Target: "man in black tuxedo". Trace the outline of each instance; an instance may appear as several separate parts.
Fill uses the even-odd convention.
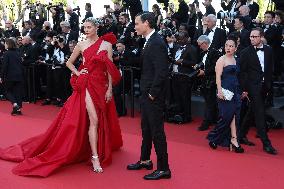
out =
[[[256,19],[257,16],[259,12],[259,5],[255,2],[253,1],[255,0],[247,0],[247,3],[246,3],[249,7],[250,11],[249,14],[252,19]]]
[[[216,79],[215,67],[216,63],[220,56],[220,52],[213,48],[209,48],[210,44],[210,40],[208,36],[204,35],[201,35],[198,39],[197,41],[199,46],[201,50],[200,60],[199,62],[203,64],[203,67],[198,75],[201,79],[201,86],[202,86],[201,90],[205,100],[205,110],[204,117],[203,121],[201,125],[198,129],[200,131],[204,131],[208,129],[210,125],[215,124],[217,120],[217,116],[216,85]]]
[[[143,51],[141,55],[143,60],[141,75],[140,87],[142,95],[141,98],[141,110],[142,118],[141,122],[142,134],[142,141],[140,161],[134,164],[127,165],[127,170],[138,170],[144,168],[149,170],[153,168],[152,162],[150,159],[152,144],[153,141],[157,157],[157,170],[150,174],[144,176],[144,179],[149,180],[156,180],[164,178],[171,178],[171,172],[169,168],[166,137],[164,130],[164,116],[163,116],[165,92],[165,83],[168,73],[168,64],[167,47],[165,43],[158,33],[156,33],[154,29],[156,24],[154,14],[149,12],[142,12],[135,17],[135,28],[138,35],[143,35],[146,39]]]
[[[6,30],[4,32],[4,37],[6,38],[15,37],[15,38],[19,36],[20,36],[20,34],[19,30],[14,27],[12,21],[7,20],[5,24]]]
[[[174,54],[175,54],[175,61],[173,67],[173,74],[174,72],[172,83],[174,101],[178,104],[177,110],[180,115],[182,115],[183,120],[182,122],[184,123],[189,122],[192,120],[191,111],[191,90],[193,82],[192,79],[187,76],[181,74],[189,74],[193,72],[194,71],[193,66],[197,65],[197,52],[196,48],[189,44],[188,40],[189,36],[187,32],[179,32],[177,39],[177,42],[180,46]]]
[[[118,32],[118,38],[123,40],[126,46],[131,47],[134,45],[133,43],[132,33],[134,33],[135,32],[134,25],[130,22],[130,18],[128,14],[124,12],[122,12],[119,16],[119,22],[121,26]]]
[[[72,40],[78,41],[78,37],[76,33],[77,32],[72,31],[70,25],[70,23],[66,21],[64,21],[60,23],[60,28],[61,26],[62,33],[65,37],[65,44],[67,44],[68,45],[70,41],[74,41]]]
[[[243,17],[236,17],[234,20],[234,27],[237,32],[239,32],[240,36],[240,46],[244,48],[244,47],[248,47],[250,45],[250,41],[249,37],[250,33],[247,29],[244,28],[244,22],[245,22]]]
[[[214,49],[218,50],[224,48],[224,46],[226,39],[226,31],[222,29],[221,29],[216,26],[217,18],[215,15],[211,14],[207,16],[207,31],[205,32],[205,36],[206,34],[210,40],[210,49]]]
[[[272,49],[268,46],[263,44],[261,39],[264,35],[263,29],[259,28],[253,28],[250,34],[250,39],[252,45],[243,50],[240,59],[240,84],[243,92],[242,96],[250,99],[251,106],[251,110],[254,114],[257,131],[260,138],[263,144],[263,150],[270,154],[277,154],[277,151],[273,148],[266,132],[265,125],[265,113],[264,100],[270,90],[272,86],[273,62],[273,54]],[[246,139],[246,130],[242,127],[240,131],[240,140]],[[243,121],[246,122],[246,120]]]
[[[92,17],[93,17],[93,14],[91,10],[91,3],[86,3],[85,6],[86,13],[84,19],[83,18],[82,23],[84,23],[87,18]]]
[[[178,0],[179,2],[179,7],[177,12],[172,15],[172,18],[176,19],[176,21],[177,19],[179,23],[186,23],[188,20],[189,14],[188,16],[189,8],[187,4],[184,0]]]
[[[204,5],[206,10],[205,14],[206,16],[210,14],[216,15],[216,12],[214,8],[211,3],[212,3],[212,0],[204,0],[203,5]]]
[[[116,111],[117,109],[118,116],[124,116],[127,114],[126,112],[125,101],[123,104],[123,95],[122,97],[123,91],[123,80],[124,82],[124,90],[125,94],[129,94],[129,93],[131,89],[131,75],[130,71],[125,71],[121,70],[123,79],[121,80],[119,84],[113,87],[113,93],[116,106]],[[116,50],[114,54],[113,52],[113,59],[116,66],[120,69],[120,66],[131,67],[136,67],[140,65],[134,61],[135,59],[135,54],[128,48],[127,47],[124,40],[118,40],[116,44]]]
[[[71,30],[75,32],[77,36],[78,39],[79,35],[79,29],[80,31],[79,24],[79,16],[73,11],[72,7],[68,6],[66,8],[66,12],[70,17],[69,16],[69,21],[68,21],[70,25]]]

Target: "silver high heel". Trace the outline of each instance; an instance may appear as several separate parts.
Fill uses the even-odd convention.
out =
[[[97,167],[99,168],[93,168],[93,171],[97,173],[102,173],[103,171],[102,167]],[[90,158],[94,161],[99,161],[99,157],[98,156],[94,156],[94,155]]]

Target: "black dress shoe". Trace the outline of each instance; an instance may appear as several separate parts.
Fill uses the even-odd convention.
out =
[[[213,142],[209,142],[209,146],[213,149],[217,149],[217,145]]]
[[[48,105],[52,104],[51,103],[51,100],[47,100],[47,99],[43,101],[41,105],[43,106]]]
[[[17,112],[18,110],[19,112],[20,108],[17,104],[16,106],[14,106],[12,111],[11,114],[11,115],[15,116],[13,115],[18,115]]]
[[[164,171],[155,170],[155,171],[150,174],[144,176],[143,178],[146,180],[153,180],[166,179],[170,179],[171,177],[171,172],[170,170]]]
[[[273,148],[272,145],[264,145],[263,148],[264,151],[268,153],[268,154],[277,155],[277,153],[276,149]]]
[[[241,138],[240,140],[240,144],[242,144],[250,146],[255,146],[255,144],[247,139],[248,138]]]
[[[15,113],[18,115],[23,115],[21,111],[19,110]]]
[[[128,165],[127,168],[129,170],[139,170],[143,168],[148,169],[146,170],[151,170],[153,169],[153,165],[152,161],[150,161],[146,163],[141,163],[141,161],[136,162],[138,163]]]
[[[209,129],[209,125],[207,124],[203,124],[199,127],[198,128],[199,131],[204,131]]]

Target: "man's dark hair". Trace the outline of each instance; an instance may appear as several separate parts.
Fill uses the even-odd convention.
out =
[[[265,36],[264,35],[264,30],[262,28],[258,27],[254,28],[250,31],[259,31],[261,37]]]
[[[275,12],[273,11],[266,11],[264,15],[267,14],[269,14],[273,17],[271,18],[275,18]]]
[[[120,43],[124,45],[125,45],[125,40],[121,39],[117,40],[117,43],[116,44]]]
[[[154,13],[145,11],[140,13],[139,12],[136,16],[136,17],[140,16],[142,22],[145,23],[143,22],[148,21],[149,25],[150,28],[153,29],[156,27],[155,17]]]
[[[184,31],[183,32],[179,32],[178,35],[178,37],[183,38],[189,38],[189,36],[188,32]]]
[[[86,5],[90,10],[91,8],[91,3],[86,3]]]
[[[245,21],[246,22],[244,17],[242,16],[238,16],[234,19],[238,19],[244,26]]]
[[[119,15],[120,16],[121,16],[128,20],[129,22],[130,19],[129,14],[128,14],[124,12]]]

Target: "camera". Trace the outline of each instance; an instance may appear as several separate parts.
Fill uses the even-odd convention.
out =
[[[195,1],[191,4],[195,4],[197,8],[198,6],[199,8],[199,1],[197,0],[193,0]]]
[[[55,37],[58,41],[59,43],[63,43],[65,40],[64,36],[59,35]],[[55,42],[56,42],[56,41],[55,40]]]
[[[110,8],[110,5],[104,5],[105,10],[106,9]]]
[[[238,14],[238,12],[232,12],[234,13],[229,12],[219,11],[217,14],[217,19],[221,19],[230,18],[228,19],[233,20]]]

